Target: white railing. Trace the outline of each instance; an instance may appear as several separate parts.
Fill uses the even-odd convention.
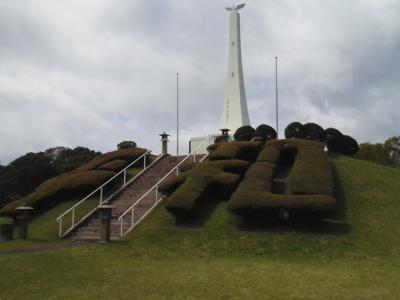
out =
[[[104,195],[104,187],[114,181],[118,177],[123,173],[123,183],[122,187],[124,187],[130,182],[127,182],[127,170],[132,166],[143,158],[143,168],[142,173],[147,167],[147,157],[151,151],[147,151],[135,160],[128,165],[122,170],[115,175],[93,191],[77,203],[62,214],[56,218],[59,225],[59,237],[61,237],[67,232],[73,228],[78,222],[76,220],[76,209],[83,203],[98,192],[99,192],[99,203],[97,207],[110,200],[113,195],[104,200],[103,201]],[[63,221],[64,217],[69,214],[71,215],[71,224],[63,233]]]
[[[210,136],[200,144],[180,162],[173,168],[161,179],[152,187],[145,193],[118,218],[118,221],[120,225],[120,236],[122,237],[131,231],[134,227],[137,224],[149,214],[157,205],[161,201],[163,197],[160,198],[158,188],[161,183],[172,174],[176,172],[176,175],[179,175],[179,168],[181,164],[188,160],[190,156],[193,156],[193,162],[196,162],[196,153],[207,141],[211,145],[210,141],[215,139],[214,137]],[[147,196],[152,192],[154,192],[154,204],[141,216],[140,216],[138,220],[135,220],[135,207]],[[130,221],[128,221],[129,228],[124,231],[124,218],[130,216]],[[204,158],[199,161],[204,161]]]

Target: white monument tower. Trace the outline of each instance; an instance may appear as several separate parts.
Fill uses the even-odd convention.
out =
[[[229,129],[232,136],[238,128],[246,125],[250,125],[246,99],[243,74],[241,52],[240,25],[240,15],[237,11],[243,8],[246,4],[241,4],[236,6],[226,8],[230,13],[230,21],[229,26],[230,30],[229,37],[229,48],[228,71],[225,89],[224,103],[222,119],[221,129]],[[196,137],[191,137],[189,144],[189,151],[192,151],[196,149],[196,153],[207,153],[207,147],[214,143],[215,138],[221,134],[216,133],[208,136]]]
[[[222,119],[222,128],[226,128],[230,130],[232,135],[239,127],[246,125],[250,125],[246,99],[243,74],[241,52],[240,23],[240,15],[237,11],[243,8],[246,4],[241,4],[236,6],[225,8],[230,11],[229,32],[229,46],[228,71],[225,89],[224,103]]]

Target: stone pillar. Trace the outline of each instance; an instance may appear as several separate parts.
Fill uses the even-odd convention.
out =
[[[18,235],[19,239],[26,240],[28,237],[28,226],[30,218],[31,213],[33,209],[32,207],[28,207],[20,206],[22,207],[17,207],[15,210],[16,215],[15,217],[18,230]]]
[[[168,154],[168,141],[169,143],[168,137],[169,135],[164,131],[161,135],[160,133],[162,145],[162,153],[163,155]]]
[[[99,211],[101,226],[100,231],[101,235],[100,238],[100,242],[101,242],[105,243],[110,241],[111,233],[111,226],[112,210],[115,206],[107,205],[103,205],[98,207]]]

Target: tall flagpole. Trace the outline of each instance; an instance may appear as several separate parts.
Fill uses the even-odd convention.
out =
[[[278,58],[276,55],[275,60],[275,71],[276,87],[275,85],[276,91],[276,127],[277,137],[278,139],[279,133],[279,126],[278,107]]]
[[[176,120],[177,136],[176,153],[177,157],[179,154],[179,74],[177,71],[176,76]]]

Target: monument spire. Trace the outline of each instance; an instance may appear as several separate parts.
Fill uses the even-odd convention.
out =
[[[245,91],[242,65],[241,50],[240,27],[240,15],[237,11],[243,8],[246,4],[241,4],[236,6],[225,8],[230,11],[229,24],[229,46],[228,69],[225,91],[223,112],[222,119],[222,128],[228,128],[233,134],[239,126],[250,125]]]

